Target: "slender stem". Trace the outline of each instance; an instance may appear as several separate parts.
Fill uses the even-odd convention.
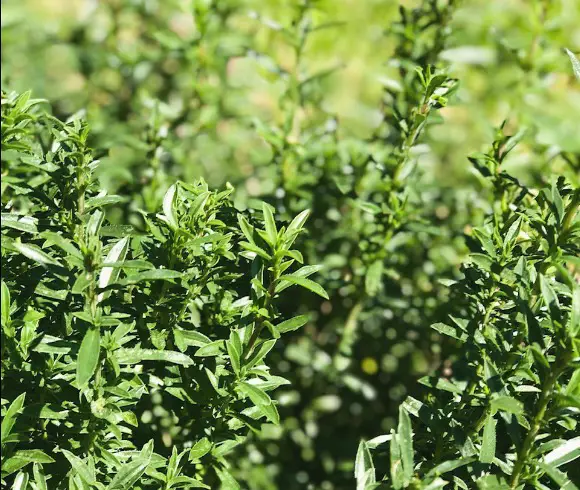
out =
[[[570,228],[579,209],[580,199],[580,191],[577,190],[573,195],[572,200],[566,213],[563,219],[562,225],[562,229],[564,233]]]
[[[537,404],[536,413],[533,419],[531,426],[521,447],[515,463],[510,486],[513,490],[518,486],[523,470],[527,462],[529,454],[544,420],[547,408],[552,398],[554,388],[558,377],[561,371],[555,370],[548,374],[545,380],[544,385]]]
[[[405,165],[409,159],[411,149],[419,136],[424,126],[428,116],[428,111],[424,119],[420,124],[416,124],[416,115],[413,115],[411,121],[411,125],[413,129],[404,140],[401,146],[402,156],[396,166],[393,179],[396,185],[399,185],[400,175]],[[428,97],[424,96],[418,110],[424,110],[421,108],[426,107]]]
[[[468,397],[473,394],[478,384],[479,380],[479,376],[473,376],[470,381],[466,389],[462,395],[459,406],[460,410],[466,406]],[[489,321],[494,310],[498,304],[498,300],[492,300],[487,306],[481,326],[485,328],[489,322]],[[493,292],[491,297],[493,299]]]
[[[278,266],[277,260],[274,266],[273,265],[272,281],[271,281],[265,296],[263,308],[269,309],[272,300],[275,293],[275,287],[277,283],[279,275]],[[248,342],[247,351],[247,357],[250,356],[254,346],[258,339],[263,327],[264,318],[260,317],[256,322],[254,329],[250,338]]]

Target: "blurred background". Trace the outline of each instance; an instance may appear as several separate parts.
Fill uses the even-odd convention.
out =
[[[291,333],[271,355],[273,369],[293,383],[276,391],[282,426],[267,425],[232,457],[235,474],[250,489],[352,489],[354,457],[359,439],[387,432],[393,426],[399,403],[409,394],[420,393],[419,377],[445,364],[454,353],[428,326],[449,313],[447,292],[440,280],[455,278],[466,252],[465,238],[490,207],[487,192],[471,170],[467,155],[486,149],[503,120],[508,131],[529,130],[507,162],[506,169],[530,187],[564,174],[578,186],[580,142],[580,86],[574,79],[564,48],[580,52],[580,3],[576,0],[381,0],[287,1],[277,0],[2,0],[2,90],[32,91],[34,96],[50,100],[55,115],[64,119],[80,111],[92,126],[92,145],[102,162],[99,178],[104,189],[134,196],[127,209],[114,210],[111,220],[128,220],[139,226],[137,208],[156,210],[169,183],[178,178],[190,181],[202,176],[213,186],[236,185],[236,205],[246,207],[258,198],[273,202],[282,221],[310,206],[312,210],[310,237],[302,240],[307,263],[324,263],[323,283],[332,296],[328,303],[299,292],[292,303],[280,306],[288,315],[308,311],[313,319],[301,330]],[[409,181],[411,208],[421,219],[392,237],[379,292],[358,306],[349,253],[359,245],[349,221],[348,200],[336,190],[335,177],[353,175],[358,193],[372,174],[359,177],[358,162],[390,147],[374,141],[390,102],[384,93],[404,93],[401,63],[433,63],[458,80],[458,88],[416,146],[418,170]],[[144,407],[139,432],[156,434],[163,447],[184,443],[163,392],[157,393],[155,407]],[[356,341],[347,357],[336,356],[336,346],[354,309],[358,316]],[[440,8],[450,13],[449,18],[433,18]]]

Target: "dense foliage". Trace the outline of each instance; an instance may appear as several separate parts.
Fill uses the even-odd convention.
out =
[[[2,4],[2,484],[16,488],[249,488],[255,490],[373,488],[576,488],[578,394],[578,191],[580,164],[578,60],[580,12],[574,0],[276,1],[72,1],[8,0]]]
[[[580,346],[580,286],[576,278],[580,254],[580,221],[577,217],[580,200],[580,189],[573,190],[561,179],[538,191],[526,188],[502,170],[501,164],[519,137],[504,137],[501,133],[489,153],[475,156],[471,160],[490,182],[496,197],[494,212],[482,226],[473,230],[474,249],[463,269],[463,278],[452,284],[452,296],[458,305],[447,323],[434,323],[433,329],[456,340],[460,344],[461,356],[452,364],[445,366],[439,375],[422,378],[418,381],[433,390],[421,401],[409,396],[401,406],[397,430],[359,445],[356,473],[359,488],[444,488],[448,482],[461,489],[477,488],[547,488],[550,481],[558,488],[577,488],[559,468],[579,456],[580,437],[572,437],[577,431],[580,390],[579,350]],[[388,441],[390,446],[389,485],[375,485],[375,471],[370,450]],[[419,419],[415,434],[409,414]]]
[[[50,456],[55,450],[73,466],[73,474],[62,460],[51,474],[51,488],[82,488],[93,485],[103,488],[132,488],[144,473],[143,486],[153,488],[201,487],[206,485],[186,474],[208,474],[212,466],[222,482],[232,478],[224,466],[224,456],[242,440],[247,428],[258,429],[261,416],[276,424],[280,421],[276,406],[266,392],[288,381],[270,373],[263,360],[282,333],[300,327],[308,318],[300,316],[279,322],[276,303],[282,291],[296,284],[328,297],[323,289],[307,277],[319,268],[309,265],[292,272],[293,263],[303,261],[301,254],[292,248],[308,214],[304,211],[285,227],[278,229],[268,205],[264,204],[260,219],[237,212],[228,200],[233,188],[211,193],[204,182],[172,184],[163,198],[162,214],[144,214],[146,229],[140,233],[126,226],[108,224],[104,208],[123,198],[96,191],[92,175],[98,164],[86,146],[87,127],[77,119],[65,124],[35,108],[40,103],[26,94],[3,98],[2,160],[6,170],[4,194],[8,213],[3,214],[2,351],[3,396],[11,401],[2,422],[3,476],[9,475],[27,465],[57,462]],[[137,427],[143,411],[142,396],[155,394],[162,386],[163,396],[175,398],[162,405],[180,425],[179,434],[167,434],[177,442],[189,441],[192,450],[173,450],[169,463],[153,452],[155,433],[149,443],[135,446],[146,433],[131,441],[132,427]],[[47,486],[39,470],[35,465],[35,484]],[[192,469],[201,461],[201,471]]]

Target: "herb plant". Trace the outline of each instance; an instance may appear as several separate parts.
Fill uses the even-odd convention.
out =
[[[282,109],[281,125],[256,122],[259,131],[272,149],[270,164],[256,169],[261,181],[274,183],[273,193],[259,195],[273,205],[285,220],[303,208],[313,209],[303,250],[308,261],[323,264],[319,279],[330,295],[328,302],[318,297],[302,297],[287,307],[299,305],[304,314],[310,310],[309,339],[297,332],[290,337],[286,352],[279,362],[291,361],[292,386],[287,387],[289,432],[278,435],[279,446],[295,445],[304,457],[291,468],[281,465],[287,481],[293,474],[333,461],[312,484],[322,484],[327,477],[340,486],[350,481],[351,453],[346,440],[358,441],[361,431],[373,429],[372,416],[354,423],[346,410],[333,416],[337,405],[368,404],[377,417],[396,413],[378,393],[382,390],[398,392],[392,379],[367,381],[365,377],[378,371],[378,361],[396,344],[415,353],[422,363],[401,354],[400,365],[424,374],[433,357],[430,340],[417,333],[428,326],[423,317],[436,314],[428,302],[444,288],[436,283],[431,285],[422,270],[429,249],[445,273],[456,264],[438,255],[438,234],[428,226],[428,217],[438,205],[422,180],[421,157],[430,150],[420,147],[429,129],[441,121],[439,115],[458,85],[446,71],[432,66],[446,42],[446,33],[438,31],[436,19],[448,24],[456,2],[430,2],[416,8],[401,8],[398,21],[389,27],[384,37],[395,42],[394,57],[385,62],[385,78],[379,123],[367,140],[344,137],[337,116],[320,106],[325,80],[336,72],[332,69],[311,72],[302,59],[311,39],[338,26],[315,21],[316,8],[295,8],[293,20],[280,24],[267,19],[259,19],[290,45],[294,63],[290,69],[272,56],[262,54],[271,70],[281,73],[285,83],[279,104]],[[257,451],[264,455],[274,442],[269,438],[256,442]],[[334,433],[339,426],[345,442],[337,445]],[[386,326],[385,311],[394,318]],[[301,435],[308,431],[316,434],[308,438]],[[398,324],[395,332],[388,326]],[[460,235],[461,228],[450,232]]]
[[[241,0],[50,0],[3,1],[2,7],[2,105],[2,487],[24,490],[50,488],[196,488],[267,490],[341,490],[347,488],[577,488],[578,430],[578,192],[580,160],[577,27],[580,13],[574,0],[404,0],[392,2]]]
[[[521,133],[510,137],[501,130],[489,153],[472,156],[471,161],[489,183],[495,197],[494,211],[481,227],[472,229],[472,252],[462,271],[464,277],[451,286],[453,300],[460,305],[446,323],[436,323],[431,328],[457,341],[456,361],[436,375],[419,380],[430,389],[423,402],[410,396],[400,407],[398,428],[389,434],[360,444],[357,456],[356,476],[359,488],[443,488],[470,489],[577,488],[566,473],[570,463],[580,455],[580,438],[576,436],[580,395],[580,289],[577,269],[580,252],[580,192],[559,179],[539,190],[526,188],[502,169],[502,163],[521,137]],[[376,480],[371,449],[383,444],[389,444],[390,469],[383,480]]]
[[[180,182],[167,189],[160,214],[142,212],[147,229],[141,233],[126,225],[109,225],[105,210],[125,198],[97,191],[93,175],[99,163],[86,145],[88,126],[77,118],[64,123],[43,111],[39,100],[32,100],[27,93],[2,95],[2,261],[2,479],[16,488],[26,488],[28,480],[37,488],[213,488],[217,480],[229,488],[237,488],[225,458],[234,446],[242,442],[248,430],[257,430],[263,421],[279,424],[278,409],[267,392],[288,381],[270,373],[264,359],[282,333],[301,327],[308,319],[300,315],[282,321],[276,304],[289,287],[303,287],[326,298],[326,292],[308,277],[319,269],[314,266],[295,267],[303,262],[300,252],[292,247],[308,215],[305,210],[285,226],[276,225],[270,207],[264,203],[260,213],[238,212],[228,199],[234,188],[212,192],[202,180],[192,185]],[[180,426],[179,434],[157,431],[148,441],[133,439],[132,432],[143,420],[143,399],[159,394]],[[172,449],[166,457],[154,450],[164,446]]]

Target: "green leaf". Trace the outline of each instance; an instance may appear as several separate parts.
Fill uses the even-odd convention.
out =
[[[84,291],[91,285],[92,281],[92,275],[84,272],[82,272],[76,279],[70,291],[74,294],[80,294]]]
[[[55,460],[50,456],[43,451],[38,449],[32,449],[30,450],[19,450],[14,453],[13,457],[17,457],[25,460],[29,462],[38,463],[42,463],[46,464],[55,462]]]
[[[22,414],[29,417],[36,417],[40,419],[59,420],[63,420],[69,417],[69,410],[62,410],[60,405],[52,404],[46,404],[36,403],[34,404],[28,405],[22,410]]]
[[[515,240],[520,232],[522,222],[522,218],[520,216],[512,223],[507,232],[503,240],[504,244],[504,249],[512,245]]]
[[[308,265],[302,267],[296,271],[292,273],[293,276],[302,277],[307,277],[321,270],[324,267],[321,265]],[[275,292],[279,293],[286,289],[292,285],[290,282],[280,283],[280,282],[276,285]]]
[[[453,470],[471,463],[476,459],[472,457],[454,460],[446,461],[439,464],[430,470],[427,474],[427,478],[437,476]]]
[[[100,265],[104,268],[105,267],[125,269],[149,269],[147,270],[155,269],[155,266],[151,263],[145,260],[135,259],[137,260],[126,260],[114,262],[104,262]]]
[[[100,353],[100,329],[92,325],[87,331],[82,341],[77,358],[76,369],[76,379],[78,387],[81,389],[86,385],[93,375],[97,367]]]
[[[453,383],[452,381],[445,378],[430,378],[426,376],[419,379],[419,383],[434,388],[454,393],[462,393],[463,389],[459,386]]]
[[[241,351],[237,349],[235,343],[230,340],[226,340],[226,347],[230,361],[235,373],[239,374],[241,366]]]
[[[289,225],[285,232],[285,246],[288,248],[292,246],[296,239],[299,233],[302,229],[310,213],[310,210],[304,210],[299,214],[295,217]]]
[[[271,403],[271,398],[264,391],[257,387],[253,385],[246,382],[239,382],[237,385],[238,390],[249,397],[255,405],[259,405],[264,404],[266,405]]]
[[[110,250],[105,259],[105,263],[117,262],[121,262],[125,259],[128,249],[130,237],[125,237],[117,242]],[[99,277],[98,285],[101,289],[116,281],[120,272],[120,268],[108,267],[102,267]],[[105,297],[103,292],[99,296],[99,302]]]
[[[37,227],[37,220],[28,216],[20,216],[16,214],[8,213],[1,213],[1,222],[3,227],[15,229],[26,233],[35,234],[38,232]]]
[[[271,207],[267,203],[262,203],[262,207],[264,218],[265,230],[268,238],[268,242],[273,249],[277,243],[277,230]]]
[[[543,470],[549,478],[555,482],[558,486],[557,488],[560,490],[578,490],[578,488],[569,478],[566,474],[558,469],[551,465],[546,464],[542,462],[540,462],[536,465]]]
[[[286,320],[275,326],[275,329],[282,333],[296,330],[306,324],[309,320],[309,315],[300,315],[287,320]]]
[[[268,404],[261,404],[257,405],[258,409],[265,415],[268,420],[274,424],[279,425],[280,423],[280,417],[276,406],[272,401]]]
[[[197,196],[194,200],[189,210],[189,216],[195,217],[203,210],[207,201],[211,194],[210,192],[206,191]]]
[[[576,338],[580,332],[580,287],[574,287],[572,295],[572,302],[570,316],[568,326],[569,333],[571,338]]]
[[[257,348],[256,348],[251,356],[250,356],[245,364],[245,368],[249,369],[258,364],[267,354],[274,346],[276,344],[276,340],[272,339],[264,342]]]
[[[285,281],[292,284],[298,285],[307,289],[326,299],[330,299],[324,288],[315,282],[309,279],[295,275],[294,273],[289,275],[283,275],[279,277],[280,282]],[[276,288],[276,292],[280,292],[278,288]]]
[[[41,338],[39,343],[32,349],[36,352],[55,354],[68,354],[71,350],[71,343],[66,342],[59,338],[44,334]]]
[[[212,448],[212,444],[207,437],[204,437],[195,444],[191,449],[189,455],[189,460],[191,461],[198,460],[205,455],[210,452]]]
[[[397,437],[400,449],[403,472],[404,485],[408,485],[412,478],[414,471],[414,462],[413,439],[412,427],[409,415],[403,406],[399,406],[399,420],[397,432]]]
[[[55,245],[68,254],[79,259],[82,259],[82,254],[78,248],[69,240],[65,238],[61,235],[54,232],[47,231],[40,234],[40,236],[46,239],[45,245],[53,244]]]
[[[380,289],[382,279],[383,269],[383,260],[376,260],[368,269],[365,278],[365,289],[368,295],[372,297],[376,295]]]
[[[469,256],[469,260],[480,268],[485,271],[489,271],[493,263],[493,259],[487,255],[479,253],[471,253]]]
[[[51,265],[62,267],[60,263],[35,245],[27,244],[19,242],[14,242],[13,247],[23,255],[32,260],[42,265],[42,266]]]
[[[119,471],[107,487],[108,490],[130,490],[134,488],[133,486],[141,477],[145,472],[150,463],[153,449],[153,444],[151,440],[144,447],[139,456],[129,463],[122,466]]]
[[[500,397],[493,398],[490,405],[493,412],[500,410],[518,415],[523,414],[524,408],[523,404],[518,400],[512,397],[508,396],[498,396]]]
[[[174,184],[169,187],[164,197],[162,206],[164,215],[167,219],[168,224],[174,229],[178,228],[178,224],[177,217],[175,211],[176,202],[177,198],[177,184]]]
[[[85,228],[85,233],[86,237],[91,237],[99,235],[104,218],[104,213],[100,209],[96,209],[90,216],[90,217]]]
[[[304,263],[304,258],[300,251],[294,250],[283,250],[284,256],[285,256],[289,257],[295,260],[299,263],[302,264]]]
[[[14,452],[14,454],[7,458],[2,457],[2,475],[9,475],[31,463],[54,463],[54,460],[47,454],[39,449],[25,449]]]
[[[47,464],[55,462],[55,460],[44,452],[38,449],[34,449],[30,450],[17,450],[14,454],[7,458],[3,458],[2,465],[2,472],[4,476],[15,472],[29,464],[34,463],[38,464],[43,463]]]
[[[565,50],[569,57],[572,64],[573,70],[574,73],[577,79],[580,80],[580,62],[572,52],[566,48],[565,49]]]
[[[458,327],[452,326],[442,323],[436,323],[431,326],[431,328],[444,335],[446,335],[461,341],[461,342],[465,342],[468,337],[467,333],[461,331]]]
[[[373,438],[366,442],[367,447],[370,449],[374,449],[383,444],[390,441],[392,438],[392,434],[384,434]]]
[[[149,270],[128,276],[125,281],[126,284],[136,284],[142,282],[160,280],[168,280],[168,281],[182,277],[182,273],[177,271],[165,269],[157,269],[153,270]]]
[[[487,475],[477,480],[478,490],[510,490],[511,488],[506,482],[504,478],[496,475]]]
[[[258,246],[253,243],[245,242],[240,242],[240,246],[246,250],[247,250],[254,253],[268,261],[271,261],[272,259],[271,255],[270,255],[264,250]]]
[[[178,470],[179,464],[181,460],[185,453],[185,452],[178,453],[177,447],[174,445],[172,449],[172,453],[170,457],[169,462],[167,469],[167,478],[169,481],[173,481],[177,473],[178,475]]]
[[[178,329],[176,327],[173,331],[175,342],[180,351],[185,352],[189,346],[200,347],[211,343],[210,339],[201,333],[197,331],[190,331]]]
[[[509,137],[505,143],[502,149],[501,156],[502,159],[516,147],[518,143],[522,140],[527,133],[527,128],[522,128],[512,136]]]
[[[27,473],[22,473],[21,471],[15,478],[11,490],[27,490],[29,481],[29,477]]]
[[[4,281],[1,281],[1,320],[3,326],[7,326],[10,321],[10,306],[11,302],[9,289]]]
[[[102,207],[108,205],[121,203],[126,201],[127,199],[124,197],[116,195],[107,195],[103,196],[99,196],[88,199],[85,203],[85,210],[89,210],[93,208]]]
[[[247,220],[242,214],[238,214],[237,218],[242,232],[250,244],[255,245],[254,239],[253,234],[254,236],[254,229]]]
[[[196,357],[200,357],[215,356],[220,355],[224,342],[223,340],[212,341],[210,344],[205,345],[198,349],[194,355]]]
[[[221,483],[221,490],[241,490],[240,486],[232,475],[224,468],[220,469],[221,468],[215,468],[216,473]]]
[[[191,477],[181,475],[177,477],[172,480],[172,488],[178,488],[182,485],[184,485],[183,488],[201,488],[210,489],[211,487]]]
[[[539,274],[540,287],[541,293],[543,298],[546,305],[551,305],[552,303],[557,306],[559,305],[558,300],[556,293],[551,285],[543,274]]]
[[[569,440],[564,443],[553,450],[544,457],[545,464],[550,465],[556,468],[564,464],[566,464],[580,457],[580,436]]]
[[[96,484],[95,476],[89,467],[85,462],[75,455],[68,450],[62,449],[62,453],[67,459],[71,465],[74,471],[86,484],[91,485]]]
[[[158,361],[167,362],[184,366],[192,365],[194,362],[190,357],[178,351],[132,348],[122,348],[116,350],[114,354],[119,364],[136,364],[145,361]]]
[[[473,230],[474,236],[479,240],[483,248],[491,258],[495,258],[497,254],[495,246],[491,237],[487,234],[485,230],[477,228]]]
[[[35,463],[33,467],[34,482],[38,488],[35,490],[48,490],[47,481],[42,465]]]
[[[361,440],[359,444],[355,460],[354,474],[357,484],[357,490],[365,490],[368,484],[372,484],[376,482],[375,471],[374,465],[369,448],[364,440]]]
[[[251,400],[269,420],[278,425],[280,420],[278,412],[270,397],[261,389],[254,385],[244,382],[239,382],[236,387],[243,394],[249,397]]]
[[[405,476],[402,464],[402,460],[398,434],[393,431],[390,446],[390,470],[393,487],[396,490],[402,489],[405,485]]]
[[[489,414],[485,422],[481,447],[479,457],[479,462],[491,464],[495,458],[496,444],[496,427],[497,421],[492,414]]]
[[[444,488],[449,482],[438,477],[430,483],[423,487],[422,490],[439,490]]]

